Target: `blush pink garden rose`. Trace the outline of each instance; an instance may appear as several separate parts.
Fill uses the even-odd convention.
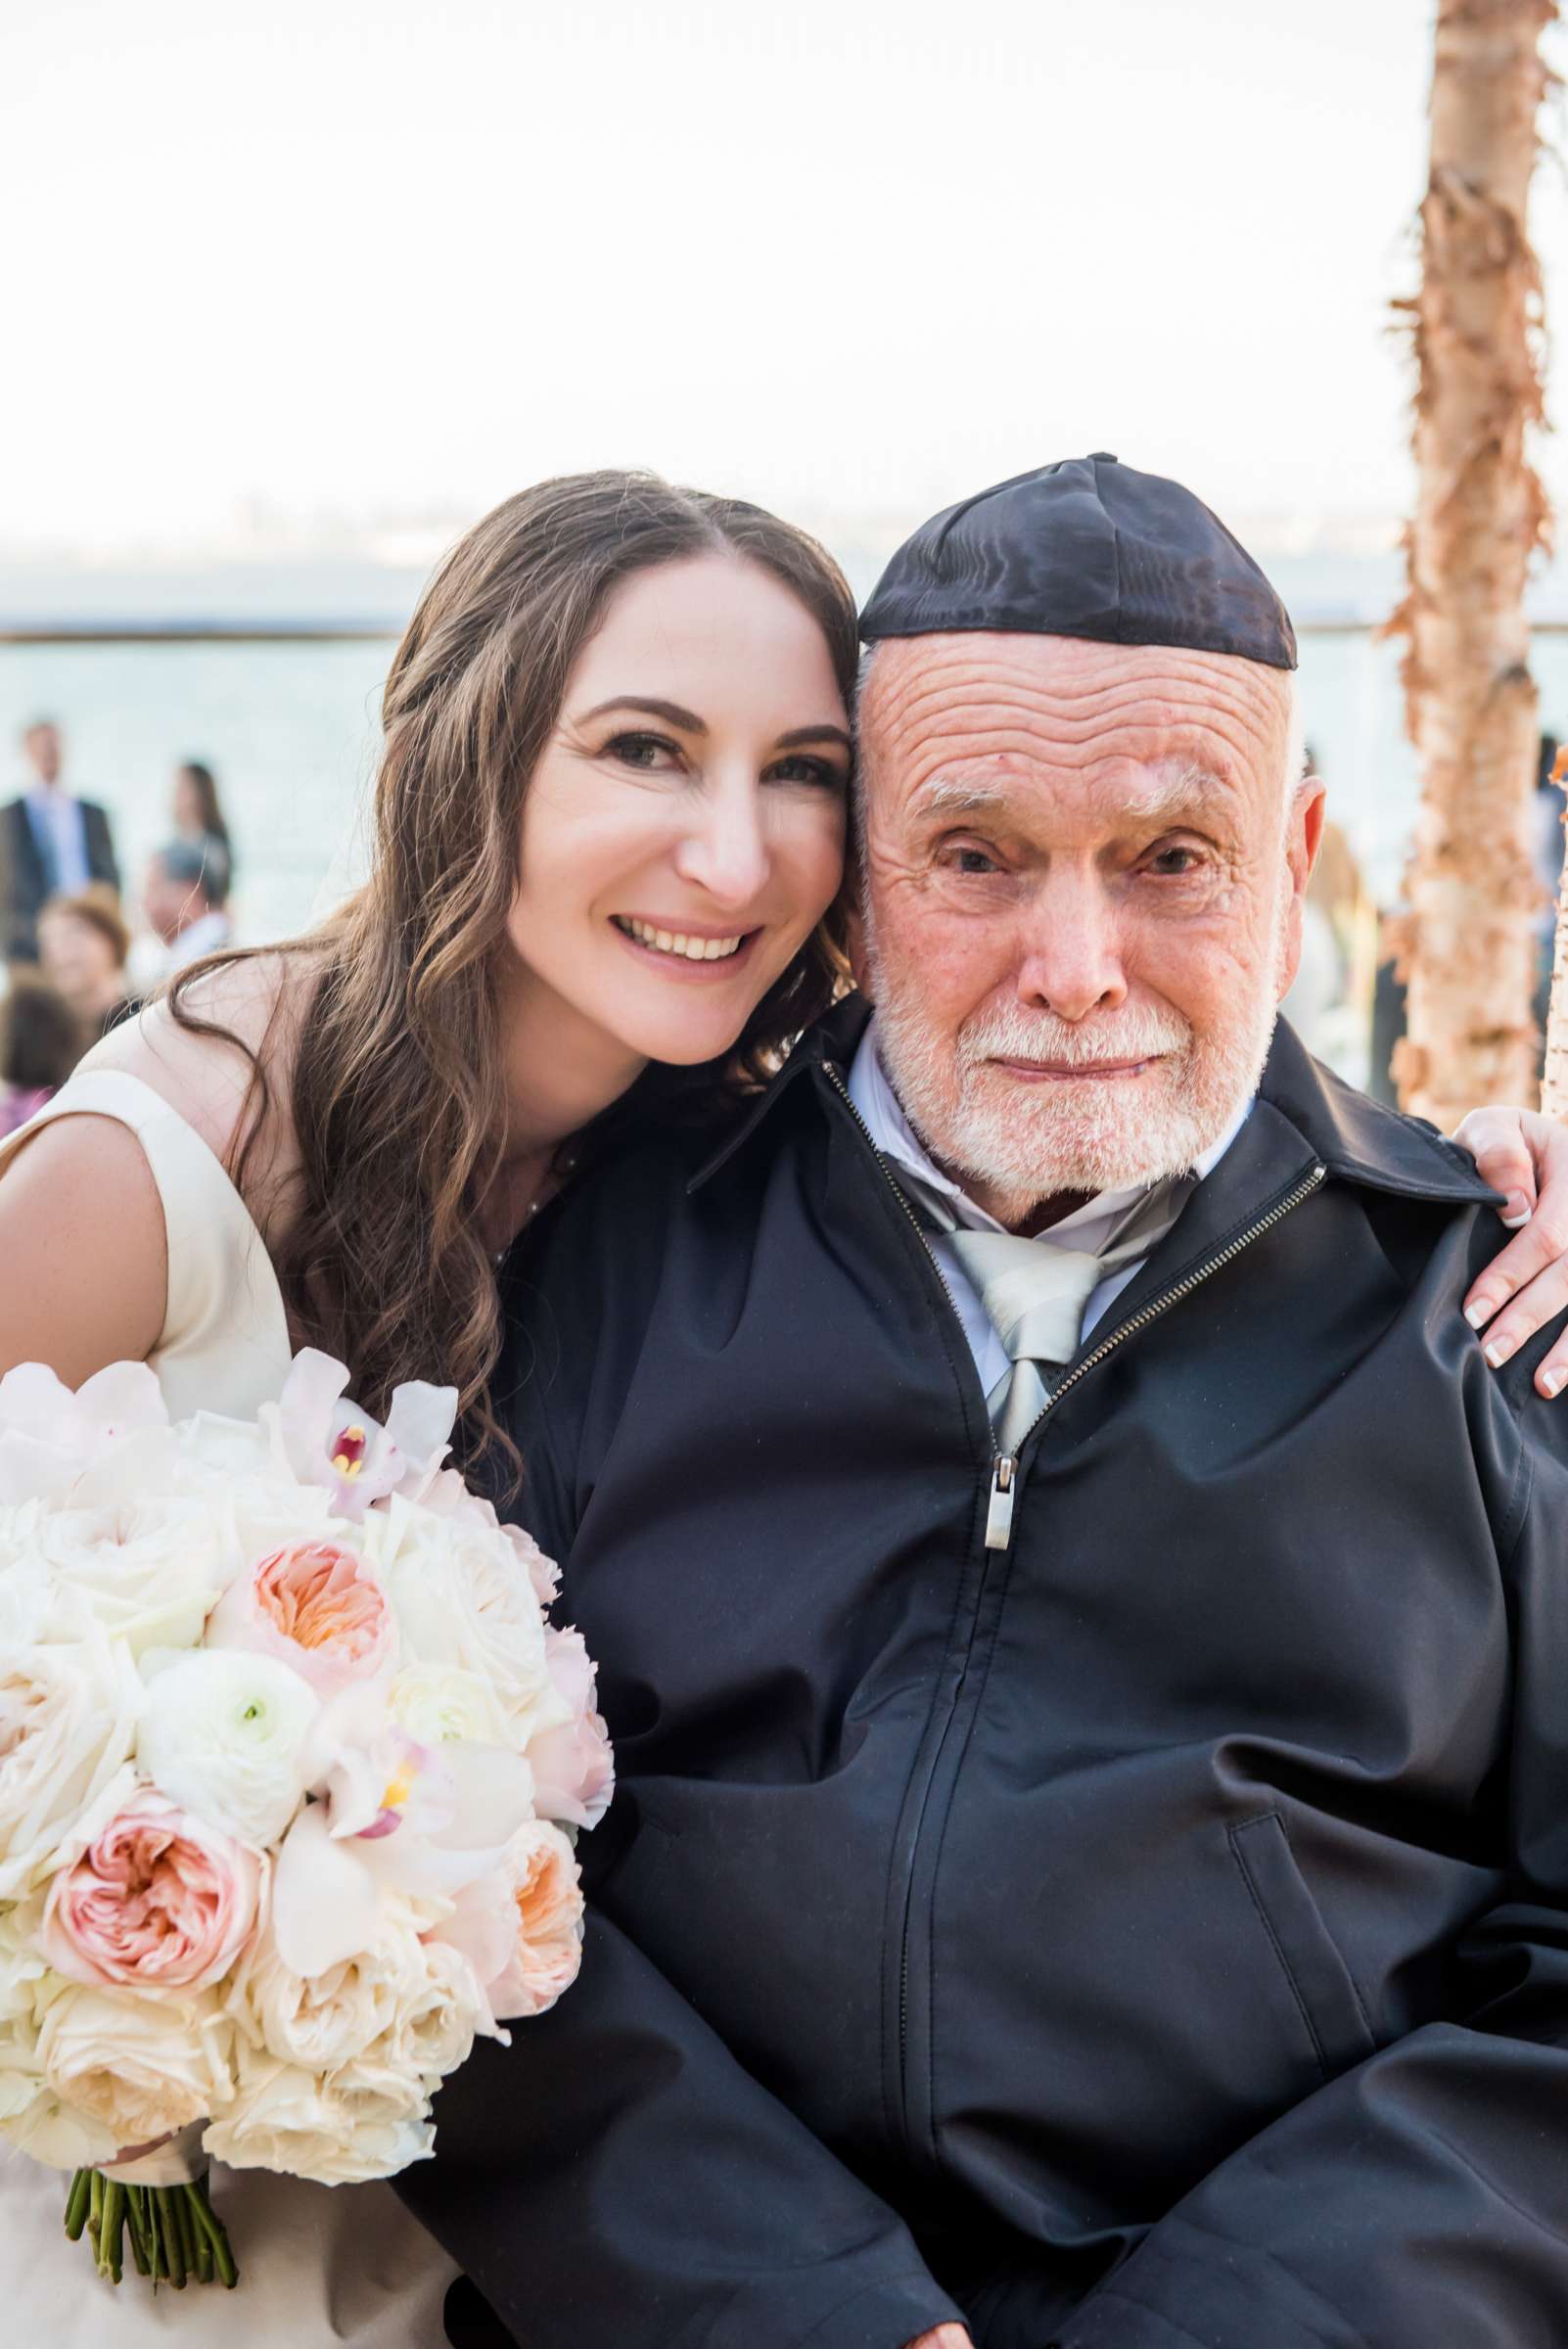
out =
[[[207,1647],[257,1650],[289,1665],[325,1700],[353,1684],[373,1681],[395,1666],[397,1647],[395,1617],[373,1567],[360,1555],[329,1540],[296,1543],[261,1559],[233,1582],[208,1621]]]
[[[468,1959],[497,2020],[526,2019],[546,2011],[573,1983],[580,1965],[584,1907],[575,1852],[564,1832],[540,1819],[518,1829],[497,1867],[456,1893],[452,1912],[425,1937],[449,1943]]]
[[[39,1948],[58,1974],[92,1987],[197,1990],[215,1983],[227,1972],[254,1928],[262,1894],[264,1861],[247,1845],[204,1823],[150,1787],[133,1791],[51,1885],[39,1932]]]
[[[567,1721],[542,1730],[530,1740],[526,1753],[535,1778],[535,1808],[541,1816],[586,1829],[595,1826],[609,1808],[614,1789],[614,1761],[606,1724],[595,1708],[596,1670],[579,1632],[551,1628],[545,1634],[546,1661],[551,1685],[570,1713]]]

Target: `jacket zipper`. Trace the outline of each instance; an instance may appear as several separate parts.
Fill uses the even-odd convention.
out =
[[[1020,1449],[1040,1427],[1069,1390],[1129,1339],[1143,1330],[1276,1224],[1316,1190],[1325,1178],[1327,1169],[1319,1163],[1281,1200],[1230,1241],[1111,1331],[1104,1341],[1071,1368],[1049,1393],[1040,1411],[1020,1440]],[[986,1536],[987,1547],[1005,1549],[1010,1540],[1018,1453],[996,1456]]]
[[[1143,1330],[1276,1224],[1316,1190],[1326,1177],[1326,1167],[1317,1162],[1287,1194],[1231,1240],[1116,1328],[1062,1378],[1022,1439],[1019,1450],[1041,1426],[1065,1394],[1130,1337]],[[963,1328],[955,1298],[931,1246],[929,1236],[887,1166],[834,1061],[824,1061],[823,1070],[864,1140],[880,1174],[917,1236],[952,1312]],[[1009,1546],[1015,1503],[1019,1453],[1004,1455],[993,1446],[985,1543],[988,1551],[1004,1550]],[[899,2019],[899,2079],[907,2067],[909,1947],[912,1918],[912,1853],[900,1929]],[[927,1773],[915,1833],[918,1842],[926,1799],[941,1752],[940,1738]],[[961,1673],[953,1701],[963,1686]]]

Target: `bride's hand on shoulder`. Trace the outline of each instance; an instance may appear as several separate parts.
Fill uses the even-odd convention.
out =
[[[1506,1107],[1488,1107],[1468,1113],[1453,1137],[1474,1156],[1481,1177],[1505,1197],[1500,1218],[1517,1232],[1477,1279],[1464,1301],[1465,1317],[1483,1334],[1484,1352],[1495,1368],[1503,1364],[1528,1339],[1568,1308],[1568,1126],[1539,1113]],[[1568,1334],[1564,1333],[1537,1367],[1533,1379],[1538,1393],[1552,1398],[1568,1385]]]

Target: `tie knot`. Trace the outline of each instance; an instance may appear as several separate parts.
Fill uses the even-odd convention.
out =
[[[1005,1350],[1014,1361],[1033,1360],[1054,1366],[1067,1362],[1077,1350],[1084,1308],[1107,1268],[1099,1255],[1055,1246],[1047,1241],[988,1232],[955,1232],[949,1241],[976,1289]]]

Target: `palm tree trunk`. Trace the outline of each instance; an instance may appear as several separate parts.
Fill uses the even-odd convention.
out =
[[[1440,0],[1431,102],[1431,178],[1421,209],[1422,284],[1411,303],[1417,370],[1414,422],[1418,504],[1407,537],[1408,592],[1390,628],[1406,636],[1407,724],[1423,765],[1423,796],[1407,877],[1404,965],[1408,984],[1407,1031],[1393,1063],[1402,1104],[1447,1128],[1481,1101],[1528,1102],[1535,1096],[1536,1043],[1531,1013],[1535,898],[1529,826],[1539,729],[1523,600],[1528,560],[1546,530],[1546,501],[1524,448],[1526,426],[1543,418],[1537,356],[1541,281],[1527,232],[1527,198],[1537,155],[1537,113],[1548,79],[1538,47],[1558,0]]]

